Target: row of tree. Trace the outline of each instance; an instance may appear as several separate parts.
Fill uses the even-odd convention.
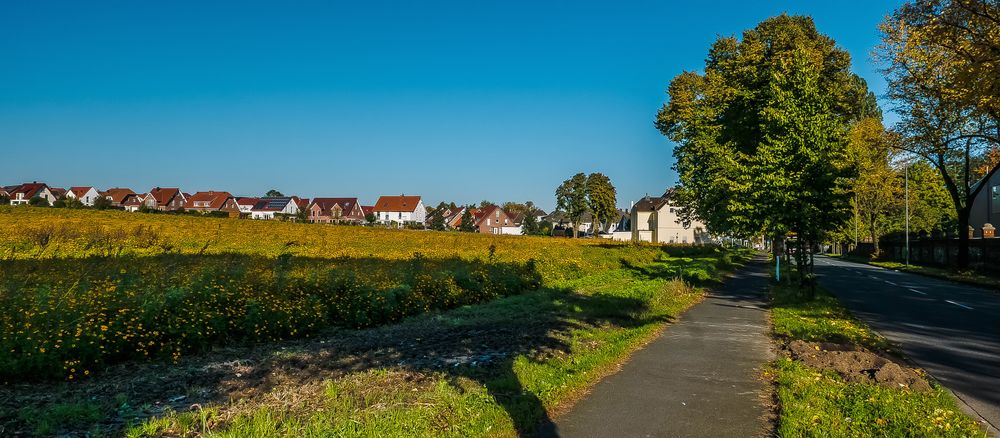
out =
[[[564,211],[572,226],[573,237],[577,239],[581,218],[588,212],[592,214],[595,237],[601,231],[606,229],[607,223],[610,219],[614,218],[617,211],[616,196],[616,190],[609,177],[599,173],[588,174],[578,173],[566,180],[557,188],[555,193],[558,209]]]
[[[960,241],[959,266],[968,263],[968,221],[972,201],[986,185],[976,183],[996,172],[1000,129],[1000,8],[994,0],[914,0],[897,9],[881,26],[883,41],[877,53],[890,87],[888,96],[902,120],[890,130],[883,127],[881,110],[864,80],[850,71],[850,56],[830,38],[818,32],[810,17],[781,15],[767,20],[737,37],[721,37],[710,47],[703,73],[685,72],[673,79],[668,89],[669,100],[658,113],[655,126],[677,145],[674,152],[680,183],[673,202],[681,206],[684,220],[700,219],[712,232],[747,238],[767,236],[780,243],[792,236],[801,254],[814,243],[867,235],[874,243],[885,233],[900,230],[904,177],[909,183],[912,231],[957,230]],[[798,257],[799,270],[809,269],[807,259]]]

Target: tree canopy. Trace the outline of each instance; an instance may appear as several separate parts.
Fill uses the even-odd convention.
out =
[[[577,173],[572,177],[564,181],[556,190],[556,194],[557,208],[565,211],[567,216],[572,223],[573,227],[573,238],[577,237],[580,219],[588,211],[587,186],[587,176],[583,173]]]
[[[710,47],[703,75],[686,71],[672,80],[668,89],[669,100],[658,113],[656,127],[677,145],[674,152],[680,183],[673,200],[682,207],[682,219],[700,219],[710,230],[741,237],[795,233],[801,242],[817,242],[851,217],[849,182],[854,173],[847,156],[849,125],[863,118],[880,116],[874,95],[868,91],[865,81],[850,71],[850,56],[830,38],[819,33],[810,17],[782,15],[768,19],[742,34],[742,38],[721,37]]]
[[[594,232],[595,236],[601,231],[605,223],[617,212],[616,199],[616,190],[608,177],[600,173],[591,173],[587,178],[586,182],[587,202],[588,209],[594,215]]]

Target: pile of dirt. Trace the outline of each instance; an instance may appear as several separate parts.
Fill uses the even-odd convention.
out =
[[[814,368],[835,371],[848,382],[876,384],[886,387],[905,388],[920,392],[932,389],[927,381],[913,369],[888,358],[859,347],[847,344],[819,343],[797,340],[788,344],[787,348],[792,358]]]

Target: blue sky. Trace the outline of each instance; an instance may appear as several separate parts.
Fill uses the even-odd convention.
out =
[[[652,125],[670,79],[684,70],[700,70],[709,45],[718,35],[733,35],[781,12],[812,15],[820,29],[853,55],[855,69],[879,95],[885,87],[868,54],[878,41],[876,24],[900,2],[762,2],[740,1],[672,2],[376,2],[355,2],[45,2],[4,2],[0,13],[0,185],[39,179],[54,185],[126,186],[140,191],[155,186],[180,186],[184,191],[227,190],[239,195],[259,195],[271,188],[304,196],[357,196],[372,204],[379,194],[420,194],[429,203],[531,200],[549,210],[556,185],[576,172],[603,172],[617,185],[620,207],[647,193],[656,195],[675,182],[670,145]]]

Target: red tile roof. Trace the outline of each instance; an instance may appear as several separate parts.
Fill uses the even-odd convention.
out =
[[[420,202],[421,198],[420,196],[409,196],[401,195],[399,196],[381,196],[376,203],[374,207],[374,211],[383,212],[414,212]]]
[[[349,216],[354,209],[355,205],[358,203],[357,198],[314,198],[311,205],[316,205],[320,207],[322,216],[331,216],[331,209],[334,205],[338,205],[343,213],[344,216]]]
[[[94,187],[87,186],[85,187],[70,187],[68,192],[72,192],[77,198],[81,198],[85,196],[87,192],[88,192]]]
[[[218,210],[225,206],[227,200],[233,197],[229,192],[224,192],[209,191],[205,192],[198,192],[188,197],[185,205],[185,209],[207,209]],[[203,204],[207,202],[207,205]]]
[[[361,207],[363,212],[366,216],[374,213],[374,206],[366,206],[362,205]]]
[[[101,195],[106,197],[111,196],[111,201],[120,205],[126,196],[136,194],[131,189],[125,188],[111,188],[101,193]]]
[[[65,195],[67,191],[67,190],[62,188],[50,187],[49,190],[52,195],[57,198],[59,198]]]
[[[38,192],[42,190],[47,187],[46,184],[42,183],[32,182],[34,183],[28,183],[22,184],[16,188],[10,191],[11,198],[16,198],[16,194],[22,193],[24,199],[29,199],[37,196]]]
[[[249,205],[251,206],[256,204],[256,203],[260,201],[260,198],[252,197],[237,197],[236,201],[238,205],[245,205],[243,206]]]
[[[158,206],[165,206],[175,197],[180,194],[180,190],[177,188],[166,188],[156,187],[151,189],[149,193],[152,194]]]

